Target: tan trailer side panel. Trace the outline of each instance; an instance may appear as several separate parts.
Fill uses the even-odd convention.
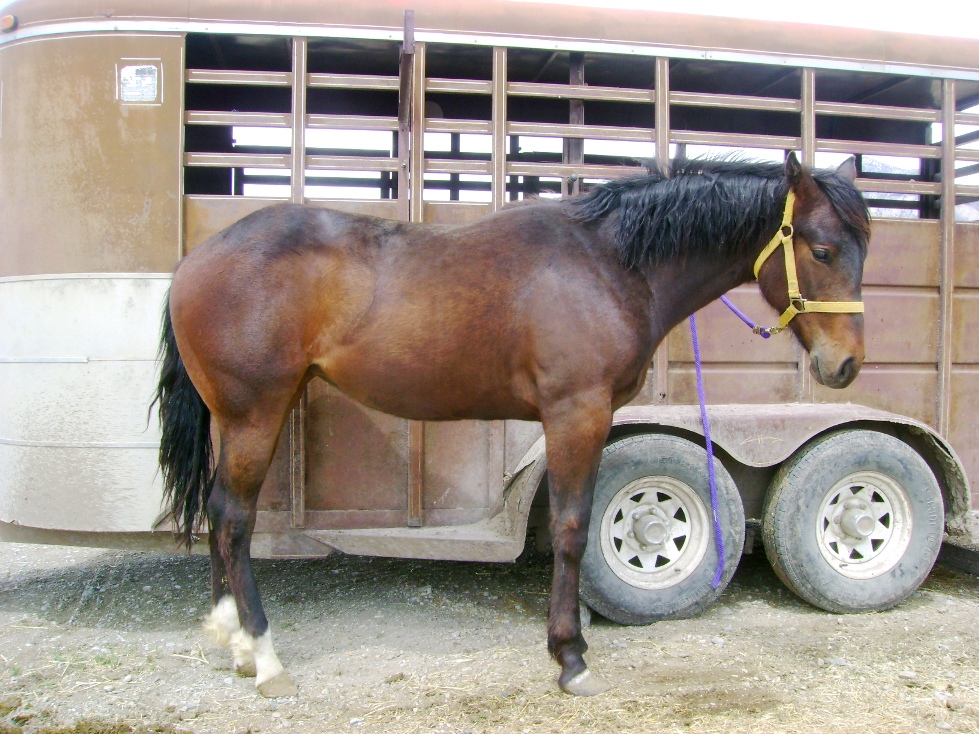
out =
[[[979,223],[958,223],[955,230],[956,260],[955,287],[952,316],[953,322],[951,405],[948,438],[958,452],[968,476],[979,477]],[[973,486],[972,497],[974,507],[979,503],[979,488]]]
[[[874,221],[864,280],[864,295],[866,303],[866,363],[857,379],[846,391],[835,391],[814,384],[813,393],[817,402],[833,403],[854,402],[910,417],[933,427],[937,426],[939,290],[939,221],[879,219]]]
[[[178,35],[135,35],[105,34],[30,39],[0,48],[0,82],[3,88],[2,144],[0,148],[0,221],[4,221],[4,241],[13,245],[0,248],[0,276],[90,272],[171,272],[180,255],[181,136],[173,132],[180,129],[183,39]],[[160,73],[157,100],[152,103],[128,104],[118,101],[118,76],[123,66],[156,65]]]

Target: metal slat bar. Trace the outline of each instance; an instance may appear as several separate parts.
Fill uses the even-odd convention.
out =
[[[973,198],[979,197],[979,186],[973,185],[972,186],[966,185],[960,185],[956,187],[956,193],[958,197]]]
[[[632,102],[650,104],[654,102],[654,92],[650,90],[639,90],[611,87],[588,86],[582,83],[571,83],[567,85],[542,83],[508,83],[507,88],[507,94],[514,96],[526,96],[555,99],[570,100],[586,100]]]
[[[186,83],[199,84],[251,85],[262,86],[292,86],[292,72],[233,71],[187,69],[185,73]]]
[[[234,125],[256,127],[291,127],[293,116],[289,113],[224,112],[188,111],[185,114],[185,123],[195,125],[215,125],[230,126]]]
[[[310,114],[306,116],[307,127],[314,129],[343,129],[397,131],[398,127],[398,117],[376,116],[340,115]]]
[[[959,178],[979,173],[979,164],[970,164],[972,165],[956,168],[954,177]],[[937,181],[941,179],[941,173],[939,172],[936,177]]]
[[[187,153],[184,157],[184,164],[188,166],[229,167],[272,168],[286,169],[291,168],[291,155],[281,154],[246,154],[224,153]]]
[[[425,171],[432,173],[452,173],[459,174],[494,175],[495,167],[494,161],[465,160],[431,159],[426,159],[425,164]]]
[[[399,59],[399,97],[398,124],[394,139],[398,160],[398,186],[397,190],[398,216],[399,221],[408,221],[410,217],[410,178],[409,174],[411,134],[411,85],[413,73],[414,38],[408,36],[408,11],[405,15],[405,34]]]
[[[579,137],[566,137],[563,141],[563,163],[573,165],[582,165],[584,161],[584,140]],[[585,89],[584,66],[584,53],[571,53],[569,59],[569,86],[578,89]],[[584,99],[580,98],[570,98],[569,103],[569,129],[585,127]],[[562,192],[571,195],[578,195],[581,190],[581,181],[576,177],[572,180],[567,181],[562,184]]]
[[[854,117],[858,117],[933,122],[938,122],[940,118],[940,111],[936,110],[895,107],[891,106],[826,102],[815,102],[815,114]]]
[[[303,37],[293,37],[292,42],[293,57],[292,72],[292,120],[299,124],[292,125],[291,158],[291,201],[300,204],[305,202],[305,172],[306,168],[305,137],[305,117],[307,96],[306,81],[308,40]],[[305,475],[307,422],[306,417],[307,392],[305,390],[299,404],[291,412],[289,424],[290,450],[290,469],[291,519],[292,527],[301,528],[306,526],[306,479]]]
[[[979,149],[956,149],[956,155],[959,161],[979,161]]]
[[[816,107],[815,90],[815,69],[805,67],[802,71],[800,108],[801,116],[801,141],[802,161],[804,165],[811,167],[815,165],[816,142],[815,129],[815,111]]]
[[[506,132],[508,48],[494,45],[492,61],[491,102],[491,118],[492,152],[488,167],[490,175],[491,212],[499,211],[506,203],[507,136]],[[502,510],[503,496],[503,479],[506,469],[506,421],[497,421],[489,424],[488,449],[488,470],[491,478],[489,487],[490,497],[496,495],[499,499],[490,501],[489,514]]]
[[[307,38],[295,37],[293,41],[292,118],[298,122],[305,120],[307,92],[305,82],[307,74]],[[305,124],[294,124],[292,128],[292,137],[291,198],[294,203],[303,203],[305,199]]]
[[[424,222],[424,206],[423,202],[425,161],[424,157],[425,103],[426,43],[414,43],[415,51],[413,55],[411,89],[410,128],[410,161],[409,165],[410,177],[410,195],[409,200],[410,222]]]
[[[846,140],[817,139],[816,144],[817,151],[878,155],[900,157],[941,158],[941,152],[939,148],[925,145],[912,145]]]
[[[497,211],[503,207],[506,199],[506,142],[507,126],[506,122],[507,102],[507,49],[503,47],[493,47],[492,86],[492,155],[490,171],[492,177],[491,186],[492,211]]]
[[[979,125],[979,113],[957,113],[955,116],[955,121],[957,124],[972,125]]]
[[[411,222],[424,222],[423,196],[424,188],[424,157],[426,44],[414,41],[414,10],[405,10],[404,46],[406,53],[411,52],[408,117],[409,121],[409,163],[408,168],[409,180],[408,216]],[[420,528],[424,523],[425,456],[426,452],[425,421],[410,421],[409,426],[408,507],[407,526]]]
[[[374,171],[397,171],[399,167],[397,159],[386,157],[346,156],[308,155],[306,159],[306,169],[311,170]]]
[[[692,106],[739,109],[763,110],[799,113],[801,108],[799,100],[734,95],[714,94],[703,94],[684,92],[671,92],[669,96],[669,104]]]
[[[574,175],[588,179],[612,179],[641,173],[643,169],[637,166],[625,166],[575,165],[556,163],[508,162],[506,168],[506,175],[527,176],[539,176],[553,178],[564,178]]]
[[[632,141],[637,142],[649,142],[655,139],[655,133],[653,129],[574,124],[530,123],[522,122],[509,122],[507,126],[507,133],[511,135],[524,135],[542,137],[551,137]]]
[[[444,79],[428,79],[426,82],[426,92],[458,93],[463,94],[474,94],[493,95],[493,81],[466,80]]]
[[[812,168],[815,164],[816,142],[816,124],[815,111],[816,105],[815,82],[815,69],[804,67],[801,71],[800,120],[802,163]],[[796,343],[795,348],[797,357],[796,398],[800,402],[813,402],[813,387],[810,369],[811,359],[809,352]]]
[[[469,120],[456,120],[440,118],[426,120],[426,132],[433,132],[458,133],[482,134],[493,134],[493,121]]]
[[[939,290],[940,294],[939,313],[937,413],[937,430],[943,437],[948,435],[951,413],[951,366],[953,342],[953,313],[955,249],[955,175],[944,175],[941,182],[941,245]],[[942,83],[942,124],[941,167],[943,172],[954,171],[956,158],[955,139],[956,98],[955,81],[946,79]]]
[[[655,93],[654,137],[656,144],[656,154],[657,162],[664,171],[669,167],[670,151],[670,101],[672,96],[669,87],[669,81],[670,59],[661,57],[656,59],[655,74]]]
[[[896,181],[866,178],[857,179],[857,186],[862,191],[873,192],[907,194],[926,195],[939,195],[942,187],[938,183],[914,181]]]
[[[304,391],[299,403],[289,416],[289,436],[291,452],[290,478],[291,510],[291,523],[293,528],[301,528],[306,526],[306,481],[305,440],[307,419],[308,397],[308,392]]]
[[[801,137],[757,135],[746,135],[734,133],[719,133],[688,131],[670,131],[670,142],[692,144],[714,145],[732,147],[767,148],[785,150],[796,150],[801,148]]]
[[[308,73],[307,78],[307,86],[311,88],[332,88],[395,91],[399,89],[399,78],[391,76],[342,74],[318,73]]]
[[[670,70],[670,58],[658,57],[655,62],[655,82],[654,134],[656,149],[656,161],[661,170],[666,171],[670,165]],[[653,404],[664,404],[668,403],[669,369],[669,333],[667,333],[654,352],[652,362]]]

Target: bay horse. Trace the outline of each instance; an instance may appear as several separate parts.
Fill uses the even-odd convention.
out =
[[[805,309],[806,301],[859,302],[870,225],[852,159],[835,170],[809,171],[790,152],[784,164],[725,159],[675,160],[669,169],[602,184],[578,198],[506,208],[471,223],[451,227],[399,222],[286,203],[256,211],[198,246],[178,265],[163,318],[161,378],[156,392],[163,432],[160,453],[167,509],[189,546],[196,525],[208,523],[213,607],[208,624],[219,640],[230,644],[238,673],[256,676],[256,688],[265,696],[293,695],[298,691],[278,660],[249,559],[259,493],[286,418],[313,377],[320,377],[368,407],[410,420],[507,419],[541,421],[545,436],[554,566],[547,636],[549,652],[560,665],[559,686],[569,694],[592,695],[608,686],[586,667],[579,614],[579,568],[586,540],[596,473],[615,410],[638,395],[656,347],[674,326],[733,287],[754,278],[752,262],[794,228],[796,248],[758,263],[761,294],[778,311],[805,311],[788,325],[811,356],[812,375],[822,385],[840,389],[853,381],[864,359],[862,309]],[[215,463],[210,440],[212,418],[220,444]]]

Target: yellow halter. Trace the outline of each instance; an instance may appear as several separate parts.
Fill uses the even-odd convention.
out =
[[[775,334],[785,329],[787,325],[797,314],[817,312],[830,313],[864,313],[864,305],[862,301],[852,302],[829,302],[808,300],[801,295],[797,277],[793,243],[794,229],[792,223],[795,198],[794,194],[790,189],[786,200],[782,222],[777,232],[759,255],[754,264],[754,273],[756,280],[762,266],[778,247],[784,245],[785,266],[789,301],[789,306],[781,315],[778,325],[774,327],[754,327],[756,333],[766,332],[770,334]]]

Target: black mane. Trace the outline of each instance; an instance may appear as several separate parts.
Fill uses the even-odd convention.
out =
[[[674,159],[668,175],[652,166],[649,174],[611,181],[601,185],[571,202],[574,217],[581,222],[596,223],[615,213],[617,217],[615,243],[623,267],[632,268],[642,264],[652,265],[693,256],[749,255],[762,239],[771,236],[781,221],[788,185],[784,164],[737,159]],[[856,188],[830,170],[815,170],[812,175],[844,224],[863,246],[869,233],[869,216],[865,203]]]

